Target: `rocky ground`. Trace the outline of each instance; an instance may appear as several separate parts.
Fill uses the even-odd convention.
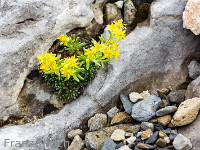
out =
[[[140,93],[136,92],[132,92],[127,96],[121,93],[120,98],[119,105],[111,108],[106,114],[98,113],[88,120],[88,130],[84,134],[82,130],[78,129],[73,130],[68,133],[68,139],[72,140],[71,144],[68,148],[68,150],[107,150],[154,150],[192,150],[190,149],[198,150],[198,147],[193,147],[190,139],[179,133],[177,130],[180,126],[184,126],[192,123],[197,117],[200,107],[200,98],[195,97],[186,99],[186,90],[183,89],[179,90],[174,90],[170,87],[167,88],[146,90]],[[188,65],[189,73],[189,77],[195,79],[200,75],[200,66],[198,62],[193,61]]]

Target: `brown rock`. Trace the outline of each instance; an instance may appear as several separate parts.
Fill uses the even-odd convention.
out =
[[[152,119],[148,121],[151,123],[157,123],[159,121],[156,119]]]
[[[160,131],[159,132],[159,137],[162,138],[167,137],[167,136],[164,132]]]
[[[122,19],[121,11],[116,5],[111,3],[107,3],[105,6],[105,14],[106,18],[105,19],[107,24],[111,24],[114,20],[115,21]]]
[[[183,126],[188,124],[194,121],[196,118],[200,108],[200,98],[191,98],[193,99],[188,99],[181,103],[179,107],[178,108],[178,109],[174,115],[172,120],[171,123],[176,126]]]
[[[84,145],[84,143],[80,137],[79,135],[76,135],[73,140],[70,146],[69,146],[67,150],[82,150]]]
[[[174,128],[175,126],[171,123],[169,123],[168,126],[170,128]]]
[[[170,89],[166,88],[162,88],[164,89],[158,89],[158,92],[159,90],[161,94],[165,94],[166,95],[170,93]]]
[[[120,112],[118,113],[113,117],[111,121],[111,125],[125,123],[131,122],[132,121],[132,117],[128,114],[125,112]]]
[[[151,137],[149,136],[153,134],[152,133],[151,129],[146,129],[148,130],[142,131],[141,136],[142,141],[143,140],[148,138]]]
[[[95,114],[95,116],[89,119],[88,124],[89,129],[90,127],[90,126],[94,120],[94,119],[101,118],[103,121],[104,126],[108,125],[107,124],[107,115],[103,114]]]
[[[164,126],[165,126],[170,123],[170,122],[172,119],[171,115],[164,115],[166,116],[159,117],[157,118],[158,122],[159,123]]]
[[[156,145],[163,148],[166,147],[167,143],[164,139],[160,138],[156,141]]]

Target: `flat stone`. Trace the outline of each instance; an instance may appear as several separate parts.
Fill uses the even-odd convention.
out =
[[[170,123],[172,119],[171,115],[166,115],[164,116],[156,118],[158,119],[158,123],[159,123],[164,126],[166,126]]]
[[[127,139],[126,140],[127,143],[130,144],[134,144],[135,140],[136,142],[136,137],[134,136],[132,136]]]
[[[167,107],[160,109],[157,111],[156,112],[156,116],[163,116],[174,112],[178,109],[177,108],[176,106],[167,106]]]
[[[176,126],[181,126],[186,125],[194,121],[196,118],[199,111],[200,105],[200,98],[191,98],[193,99],[189,99],[183,102],[179,105],[178,109],[174,115],[172,120],[171,123]]]
[[[105,142],[101,150],[115,150],[115,147],[118,145],[110,138],[108,138]]]
[[[143,140],[147,139],[151,136],[153,132],[152,133],[151,129],[147,129],[147,130],[141,132],[141,139]]]
[[[110,138],[114,141],[121,141],[125,140],[125,131],[121,129],[116,129],[112,134]]]
[[[73,140],[71,144],[68,148],[67,150],[82,150],[85,144],[84,143],[82,140],[79,135],[76,135]]]
[[[156,142],[156,145],[163,148],[166,147],[167,143],[163,138],[159,138]]]
[[[191,61],[189,65],[188,64],[189,77],[193,79],[196,79],[199,75],[200,77],[200,64],[199,63],[195,61]]]
[[[146,131],[144,130],[151,129],[153,132],[154,130],[154,124],[149,122],[142,122],[141,125],[141,130]]]
[[[175,92],[170,92],[168,96],[169,100],[174,103],[180,103],[184,101],[185,99],[185,95],[177,91],[173,91]]]
[[[77,129],[70,131],[68,134],[68,138],[72,140],[73,140],[73,139],[76,135],[83,136],[83,131],[79,129]]]
[[[195,0],[188,0],[188,1],[185,7],[185,11],[183,13],[183,27],[187,29],[190,29],[195,35],[199,35],[200,33],[200,21],[198,19],[200,6],[200,2]]]
[[[145,143],[148,144],[153,144],[157,141],[159,133],[157,130],[156,132],[155,132],[147,139]]]
[[[175,149],[180,150],[191,150],[192,149],[192,145],[189,139],[182,135],[183,134],[178,134],[175,138],[173,142],[173,147],[174,145]]]
[[[156,148],[154,146],[147,144],[142,143],[138,143],[136,146],[136,147],[147,150],[154,150]]]
[[[116,114],[112,119],[110,124],[113,125],[115,124],[128,123],[132,122],[132,119],[130,115],[125,112],[120,112]]]
[[[113,126],[104,128],[97,131],[86,133],[85,139],[86,143],[86,145],[87,147],[92,149],[97,150],[101,149],[103,146],[103,145],[108,138],[110,138],[110,137],[115,130],[118,129],[122,129],[127,132],[137,133],[139,131],[140,127],[139,125],[124,124],[120,124],[120,125]]]
[[[90,128],[91,125],[95,119],[100,118],[102,119],[103,123],[103,127],[106,127],[107,123],[107,115],[103,114],[95,114],[95,116],[89,119],[88,122],[88,127]]]
[[[131,114],[132,110],[133,103],[132,103],[126,95],[122,94],[120,94],[120,99],[126,112],[129,114]]]
[[[138,101],[143,99],[143,98],[139,93],[135,92],[131,92],[129,95],[129,98],[131,102],[136,103]]]
[[[156,111],[161,103],[161,99],[158,97],[154,95],[152,95],[148,97],[142,101],[138,102],[132,106],[132,115],[131,115],[133,118],[134,119],[141,122],[147,121],[151,119],[151,118],[155,116]]]

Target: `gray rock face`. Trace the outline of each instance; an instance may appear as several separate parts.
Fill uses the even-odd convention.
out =
[[[177,91],[173,91],[175,92],[170,92],[168,96],[168,97],[170,101],[170,102],[179,103],[183,102],[185,99],[185,95]]]
[[[198,78],[194,80],[189,84],[187,88],[186,95],[185,94],[186,98],[184,99],[190,99],[194,97],[200,97],[200,75]]]
[[[101,150],[115,150],[116,145],[117,145],[112,139],[108,138],[105,142]]]
[[[105,5],[105,9],[106,21],[107,24],[111,24],[113,21],[117,21],[121,19],[122,19],[121,10],[114,4],[108,3]]]
[[[131,116],[136,120],[142,122],[150,120],[151,118],[155,116],[156,112],[156,111],[159,107],[159,106],[161,103],[161,99],[158,97],[154,95],[152,95],[150,96],[142,101],[141,101],[137,103],[132,106],[132,112]]]
[[[173,146],[174,146],[176,150],[191,150],[192,149],[192,145],[189,139],[185,137],[181,134],[178,134],[175,138],[173,142]]]
[[[189,76],[190,78],[195,79],[200,75],[200,64],[199,63],[195,61],[191,61],[189,65],[188,64]]]
[[[167,106],[167,107],[160,109],[157,111],[156,112],[156,116],[163,116],[171,113],[176,111],[177,109],[177,107],[175,106]]]
[[[133,103],[132,103],[126,95],[122,94],[120,94],[120,99],[126,112],[129,114],[131,114],[132,110]]]
[[[104,127],[104,122],[102,118],[96,118],[96,120],[95,118],[90,126],[90,131],[95,131],[100,129]]]
[[[98,72],[97,76],[86,88],[84,94],[75,101],[67,105],[59,113],[50,115],[38,120],[34,123],[28,123],[24,125],[14,126],[8,126],[0,129],[0,139],[6,139],[24,141],[29,140],[40,143],[35,145],[30,149],[35,150],[47,148],[57,150],[62,143],[67,132],[78,127],[84,118],[93,116],[96,111],[107,106],[111,99],[113,100],[117,98],[123,89],[127,94],[133,91],[142,91],[146,89],[168,87],[170,84],[174,89],[178,86],[185,82],[188,74],[187,63],[199,57],[199,43],[200,39],[194,36],[193,33],[182,28],[182,21],[181,17],[187,0],[158,0],[152,3],[149,26],[139,26],[127,36],[127,38],[120,42],[120,51],[121,55],[117,62],[113,60],[108,63],[105,67]],[[83,26],[92,21],[93,13],[89,7],[92,2],[87,0],[73,1],[75,4],[68,5],[72,0],[68,1],[55,1],[62,4],[59,8],[52,0],[48,0],[48,5],[41,5],[44,7],[47,20],[54,20],[58,17],[59,21],[56,22],[55,28],[51,28],[45,27],[52,25],[51,21],[46,24],[44,19],[35,24],[36,21],[27,21],[29,28],[36,26],[31,33],[29,38],[21,38],[20,36],[25,35],[17,30],[13,29],[17,34],[8,40],[5,37],[9,38],[12,34],[5,33],[4,41],[1,36],[1,53],[0,57],[1,63],[0,83],[1,115],[10,114],[9,111],[14,113],[15,109],[13,104],[16,102],[17,96],[23,85],[25,77],[36,63],[33,61],[40,52],[47,51],[59,34],[67,32],[73,28]],[[7,1],[2,1],[1,14],[3,9],[5,14],[7,14],[5,8],[25,10],[25,2]],[[18,11],[11,10],[7,13],[15,12],[13,16],[4,18],[5,21],[0,21],[1,24],[8,22],[11,24],[12,20],[21,19],[18,16],[26,17],[27,13],[22,13],[26,15],[19,15]],[[4,147],[4,140],[0,141],[0,149],[6,150],[11,148],[10,146]],[[38,5],[47,2],[37,0],[37,2],[28,0],[30,2]],[[4,7],[4,2],[8,5],[18,4],[16,7]],[[16,85],[8,87],[5,85],[10,85],[19,79]],[[43,9],[35,7],[40,15]],[[9,29],[15,27],[12,25],[5,25]],[[44,23],[44,27],[38,28],[38,25]],[[26,27],[22,28],[24,32],[29,31]],[[32,56],[31,48],[36,53]],[[3,30],[1,27],[1,31],[12,31],[10,30]],[[26,20],[25,23],[21,23],[22,26],[26,24]],[[73,9],[68,9],[70,5]],[[63,15],[58,15],[63,11]],[[68,18],[63,20],[63,16]],[[26,149],[22,147],[20,150]]]
[[[132,1],[133,0],[125,0],[124,3],[124,20],[125,24],[129,25],[133,22],[135,15],[135,14],[137,10],[134,5]]]

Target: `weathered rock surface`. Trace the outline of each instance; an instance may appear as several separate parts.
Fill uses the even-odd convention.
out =
[[[84,143],[80,137],[79,135],[76,135],[73,140],[70,146],[69,146],[67,150],[82,150],[84,145]]]
[[[101,119],[102,121],[102,125],[104,128],[107,124],[107,115],[103,114],[95,114],[95,116],[89,119],[88,121],[88,125],[89,129],[90,127],[95,120],[97,119]]]
[[[130,102],[131,100],[134,104],[135,103],[138,101],[143,99],[143,98],[139,93],[135,92],[131,92],[129,95]]]
[[[190,78],[195,79],[200,75],[200,64],[199,63],[195,61],[191,61],[189,65],[188,64],[189,76]]]
[[[156,112],[156,111],[161,103],[161,99],[158,97],[154,95],[152,95],[148,97],[142,101],[138,102],[132,106],[132,112],[131,116],[136,120],[142,122],[150,120],[151,118],[155,116]]]
[[[73,139],[76,135],[83,136],[83,131],[79,129],[75,129],[77,130],[73,130],[68,133],[68,138],[72,140],[73,140]]]
[[[79,126],[82,120],[93,115],[99,109],[108,106],[108,102],[117,98],[122,89],[127,95],[131,91],[136,91],[141,92],[147,89],[167,87],[170,85],[174,88],[185,83],[188,74],[187,63],[199,57],[199,39],[189,31],[182,28],[182,13],[188,0],[158,0],[152,3],[151,8],[150,21],[149,26],[140,25],[132,32],[128,35],[126,39],[120,42],[120,51],[121,55],[117,62],[113,60],[108,63],[103,70],[101,68],[96,77],[88,86],[82,96],[70,104],[65,106],[61,111],[56,114],[50,115],[36,121],[34,124],[30,123],[18,126],[8,126],[0,129],[0,135],[1,139],[7,139],[23,141],[30,139],[41,144],[34,145],[33,149],[41,149],[45,147],[57,150],[60,145],[63,141],[67,131]],[[56,27],[48,31],[46,25],[52,25],[51,21],[45,24],[45,20],[41,20],[31,32],[31,34],[26,34],[29,38],[21,38],[24,34],[15,29],[11,30],[5,30],[1,28],[4,33],[6,31],[4,38],[1,35],[1,50],[0,61],[1,59],[0,85],[1,93],[0,108],[2,117],[11,112],[14,114],[16,109],[14,105],[26,77],[36,62],[32,66],[32,63],[38,53],[47,51],[59,34],[67,32],[73,28],[86,26],[94,17],[89,5],[92,1],[80,0],[73,1],[78,4],[70,10],[71,14],[67,12],[69,4],[72,0],[63,2],[59,8],[60,1],[56,4],[50,0],[47,5],[44,5],[45,9],[45,13],[49,19],[52,17],[53,22],[57,17],[57,13],[63,12],[63,17],[72,17],[68,19],[63,19],[60,15],[60,23],[56,21]],[[9,14],[13,11],[14,15],[6,17],[6,21],[0,21],[0,23],[11,22],[15,19],[20,19],[18,16],[27,16],[22,14],[29,14],[27,13],[15,13],[25,9],[29,6],[23,2],[19,2],[16,7],[9,7]],[[33,6],[43,4],[45,2],[37,0],[37,4],[35,1],[28,1],[36,5],[29,5],[35,8],[38,14],[42,14],[40,10],[44,10]],[[29,27],[34,26],[35,21],[25,21],[25,25],[23,21],[20,25],[25,26],[26,22],[29,23]],[[1,11],[4,10],[4,14],[7,14],[6,10],[8,7],[4,7],[4,2],[2,0]],[[7,31],[16,31],[13,37],[8,40],[5,38],[13,36]],[[6,5],[12,5],[17,4],[13,1],[6,1]],[[5,149],[3,141],[0,144],[0,149]],[[39,32],[37,25],[44,23]],[[33,56],[31,49],[36,52]],[[14,29],[14,25],[7,26]],[[17,85],[10,85],[16,81]],[[77,17],[78,23],[73,19]],[[21,19],[16,22],[20,22],[25,20]],[[24,32],[28,31],[23,27]],[[24,72],[22,70],[29,70]]]
[[[159,123],[164,126],[168,125],[172,119],[171,115],[166,115],[164,116],[156,118],[158,119],[158,123]]]
[[[189,139],[185,137],[181,134],[178,134],[175,138],[173,142],[173,147],[174,145],[175,149],[180,150],[191,150],[192,149],[192,145]]]
[[[185,95],[177,91],[172,91],[174,92],[170,92],[168,96],[169,100],[174,103],[180,103],[184,101],[185,99]]]
[[[200,33],[200,23],[199,16],[200,2],[197,0],[188,0],[187,5],[185,7],[185,11],[183,13],[183,27],[187,29],[190,29],[195,35],[199,35]]]
[[[126,112],[129,114],[131,114],[132,110],[132,107],[134,103],[132,103],[126,95],[122,94],[120,94],[120,99]]]
[[[175,106],[167,106],[167,107],[160,109],[156,112],[156,116],[164,116],[164,115],[172,113],[176,111],[177,109],[177,107]]]
[[[132,0],[125,0],[124,3],[124,20],[125,24],[130,25],[133,21],[135,17],[135,14],[137,10],[134,5]]]
[[[114,3],[119,9],[122,9],[124,2],[121,0],[118,1]]]
[[[104,143],[112,134],[116,129],[121,129],[127,132],[131,132],[136,133],[139,131],[140,127],[141,126],[135,125],[137,126],[134,126],[130,124],[120,124],[122,125],[118,125],[105,128],[98,131],[92,132],[87,133],[85,138],[86,142],[86,146],[89,148],[91,148],[95,150],[97,150],[101,149]]]
[[[115,150],[116,145],[117,145],[112,139],[108,138],[105,142],[101,150]]]
[[[196,118],[200,108],[200,98],[191,98],[193,99],[189,99],[183,102],[179,105],[178,109],[175,113],[171,122],[172,122],[173,125],[177,126],[181,126],[186,125],[194,121]]]
[[[111,121],[110,125],[111,123],[111,125],[115,124],[126,123],[131,123],[133,119],[132,119],[130,115],[129,115],[125,112],[120,112],[116,114]]]
[[[116,129],[112,134],[110,138],[114,141],[121,141],[125,140],[125,131],[122,129]]]
[[[146,122],[142,122],[141,125],[141,130],[146,131],[144,130],[151,129],[153,132],[154,130],[154,124],[152,123]]]

